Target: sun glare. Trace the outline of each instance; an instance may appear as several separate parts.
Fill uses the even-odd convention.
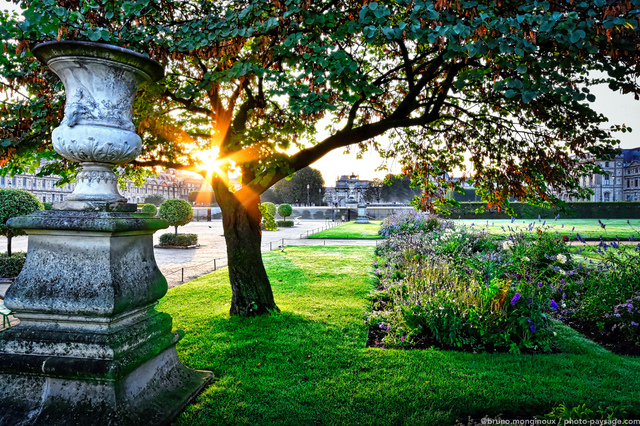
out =
[[[228,176],[226,171],[222,167],[225,161],[219,159],[219,149],[212,149],[210,150],[202,151],[197,154],[199,160],[198,165],[201,169],[206,171],[207,174],[206,179],[210,183],[214,175],[216,175],[226,183],[226,184],[228,180]]]

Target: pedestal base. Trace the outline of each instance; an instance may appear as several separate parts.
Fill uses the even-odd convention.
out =
[[[157,266],[153,253],[153,232],[169,225],[164,221],[139,214],[69,211],[39,211],[29,216],[13,218],[10,225],[24,229],[30,237],[26,265],[6,294],[5,303],[21,323],[0,333],[0,425],[147,425],[168,424],[210,380],[211,373],[186,369],[177,358],[175,346],[181,335],[173,330],[171,316],[154,310],[157,300],[167,292],[167,283]]]
[[[34,374],[0,373],[0,425],[46,425],[50,426],[89,425],[169,425],[177,416],[207,384],[213,376],[210,372],[191,370],[181,364],[176,354],[175,347],[171,347],[118,380],[84,379],[69,377],[58,377],[54,374]],[[31,363],[35,361],[68,363],[75,361],[80,365],[91,363],[90,359],[58,360],[48,358],[44,360],[29,360],[27,355],[20,355],[13,361]]]

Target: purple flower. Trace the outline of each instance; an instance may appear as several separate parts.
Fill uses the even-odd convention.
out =
[[[538,287],[541,287],[539,288],[543,287],[543,283],[541,282],[539,282],[538,285]]]
[[[634,326],[638,326],[639,324],[633,321],[632,320],[630,324]]]
[[[550,299],[550,308],[554,310],[557,310],[559,308],[556,302],[552,299],[551,301]]]
[[[532,325],[529,327],[530,329],[534,334],[536,332],[536,328],[535,325]]]
[[[517,304],[521,297],[522,296],[518,293],[516,293],[512,299],[510,303],[514,306]]]

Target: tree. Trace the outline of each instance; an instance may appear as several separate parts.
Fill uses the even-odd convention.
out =
[[[280,204],[277,209],[277,213],[281,216],[286,220],[286,217],[290,216],[293,212],[291,205],[287,204]]]
[[[380,190],[381,198],[388,202],[408,203],[423,191],[419,188],[411,188],[412,183],[411,180],[408,176],[403,176],[397,177],[392,175],[388,175]]]
[[[164,197],[162,195],[158,194],[154,194],[146,196],[144,202],[147,204],[152,204],[156,206],[156,207],[160,206],[163,202],[164,201]]]
[[[10,189],[0,189],[0,235],[7,237],[7,253],[10,258],[12,254],[11,249],[11,243],[13,237],[26,234],[22,230],[8,227],[6,223],[11,217],[21,216],[30,214],[36,210],[40,210],[44,209],[42,203],[32,194],[24,190]]]
[[[184,0],[55,2],[42,0],[23,1],[22,17],[3,16],[0,33],[7,52],[0,59],[1,88],[15,94],[0,107],[0,164],[7,173],[16,173],[39,162],[40,158],[58,158],[50,149],[50,131],[61,121],[63,100],[60,81],[33,59],[28,49],[41,40],[82,39],[112,43],[146,53],[165,64],[166,78],[140,93],[135,105],[135,123],[144,140],[143,153],[122,172],[132,174],[151,166],[185,169],[196,166],[195,154],[208,150],[218,157],[207,175],[222,211],[232,290],[231,315],[255,315],[277,309],[260,254],[260,194],[280,180],[309,165],[332,150],[350,145],[376,149],[386,158],[395,157],[415,183],[423,187],[422,207],[426,209],[441,191],[439,186],[455,187],[461,184],[446,180],[446,171],[464,167],[464,153],[469,153],[474,168],[465,174],[490,206],[508,204],[509,196],[527,202],[560,204],[557,193],[580,196],[589,192],[579,186],[578,178],[600,171],[591,159],[614,155],[616,143],[612,132],[626,128],[604,128],[606,118],[591,109],[593,84],[606,83],[613,90],[639,94],[638,0],[553,2],[535,0],[461,1],[386,0],[382,1],[232,0],[221,2],[189,2]],[[72,179],[75,165],[64,162],[49,162],[42,170]],[[325,116],[333,117],[328,138],[315,140],[315,125]],[[242,174],[240,190],[229,182],[230,172]],[[375,138],[386,134],[394,138],[391,146],[384,146]]]
[[[364,193],[364,198],[366,202],[371,203],[377,203],[381,202],[382,198],[382,189],[384,184],[383,180],[378,178],[374,178],[373,180],[369,182],[369,186],[367,188]]]
[[[169,225],[175,227],[175,237],[178,238],[178,226],[182,226],[185,225],[191,221],[193,217],[193,211],[191,206],[187,201],[179,199],[168,199],[161,204],[159,211],[159,217],[169,222]]]
[[[272,187],[262,193],[260,198],[261,202],[270,202],[276,204],[280,204],[283,202],[281,198],[277,195]]]
[[[322,203],[324,180],[320,171],[309,167],[305,167],[297,172],[289,179],[285,179],[281,180],[274,185],[274,192],[284,203],[295,204],[295,203],[306,204],[309,197],[309,202],[320,206]]]
[[[271,231],[277,231],[277,226],[276,222],[274,218],[275,212],[275,206],[271,203],[261,203],[259,207],[263,220],[262,221],[262,225],[264,225],[265,229]],[[270,208],[273,206],[273,209]]]

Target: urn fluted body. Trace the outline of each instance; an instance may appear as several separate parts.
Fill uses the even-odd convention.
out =
[[[137,53],[118,47],[94,43],[65,41],[40,44],[33,49],[34,55],[43,62],[60,77],[65,87],[66,101],[63,121],[52,133],[53,148],[64,158],[81,163],[82,169],[77,178],[76,188],[65,202],[54,205],[55,210],[122,210],[126,204],[126,200],[117,190],[117,178],[113,170],[115,166],[135,160],[141,149],[141,138],[136,134],[132,118],[132,106],[135,95],[141,85],[162,78],[163,68],[156,62]]]

